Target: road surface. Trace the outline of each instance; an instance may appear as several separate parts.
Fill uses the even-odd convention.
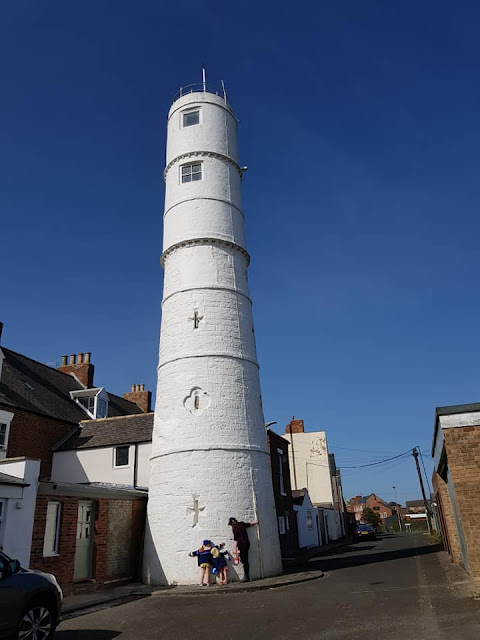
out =
[[[210,587],[208,595],[186,596],[154,595],[126,604],[84,615],[63,622],[57,631],[56,640],[129,640],[134,639],[189,640],[216,639],[227,640],[286,639],[305,640],[376,639],[467,640],[480,638],[480,603],[468,594],[466,576],[462,569],[450,564],[445,554],[429,544],[426,535],[387,535],[376,541],[367,541],[339,549],[330,555],[313,558],[308,563],[309,568],[322,568],[326,577],[316,581],[265,591],[225,594],[215,594],[215,587]]]

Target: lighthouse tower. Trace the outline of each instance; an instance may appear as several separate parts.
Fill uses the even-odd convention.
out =
[[[237,139],[237,119],[223,92],[219,96],[200,84],[199,89],[180,96],[172,105],[168,116],[163,255],[164,283],[157,394],[153,438],[144,567],[144,579],[151,584],[190,584],[198,582],[198,566],[187,552],[198,548],[207,537],[233,550],[232,530],[228,525],[229,516],[248,522],[259,520],[259,526],[250,528],[250,576],[254,578],[278,574],[282,569],[262,404],[247,272],[250,258],[245,245],[241,192],[242,170],[238,160]],[[242,564],[228,572],[231,578],[242,579]]]

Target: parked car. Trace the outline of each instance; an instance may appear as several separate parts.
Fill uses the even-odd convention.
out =
[[[12,559],[0,551],[0,638],[14,637],[20,640],[48,640],[53,637],[56,628],[60,620],[61,606],[63,595],[60,587],[55,577],[50,574],[22,568],[18,560]]]
[[[354,537],[356,540],[365,539],[376,539],[376,531],[371,525],[359,524],[354,531]]]

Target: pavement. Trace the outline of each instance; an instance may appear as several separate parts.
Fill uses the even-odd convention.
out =
[[[378,540],[348,545],[306,558],[304,571],[324,571],[324,578],[259,590],[203,588],[208,597],[199,597],[197,593],[177,592],[176,597],[164,597],[159,590],[117,606],[106,605],[105,609],[88,612],[62,622],[55,636],[56,640],[129,640],[134,638],[171,640],[210,639],[215,632],[221,634],[223,640],[290,639],[314,640],[377,639],[402,640],[407,637],[419,637],[423,640],[477,640],[480,636],[480,602],[472,597],[468,577],[462,569],[450,563],[446,554],[430,543],[427,536],[411,534],[381,536]]]

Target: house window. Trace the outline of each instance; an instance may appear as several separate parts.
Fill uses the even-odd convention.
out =
[[[387,512],[383,512],[383,517],[386,518],[387,518]]]
[[[108,406],[107,402],[103,399],[101,398],[97,398],[97,404],[96,417],[99,418],[103,418],[107,417]]]
[[[376,506],[374,506],[373,509],[373,511],[379,511],[380,509],[380,507]]]
[[[43,556],[45,557],[58,555],[58,550],[60,527],[61,503],[50,501],[47,505],[47,512],[45,530],[43,552]]]
[[[6,423],[0,422],[0,449],[6,449],[7,442],[8,426]]]
[[[311,510],[307,510],[307,529],[312,530],[313,528],[313,521],[312,512]]]
[[[78,398],[78,402],[88,411],[93,415],[95,415],[95,396],[90,396],[86,397],[82,397]]]
[[[285,516],[286,532],[290,531],[289,517],[287,513],[286,512]]]
[[[186,183],[194,181],[198,181],[202,179],[202,163],[194,163],[181,166],[181,182]]]
[[[285,496],[286,494],[285,490],[284,475],[284,459],[283,450],[281,449],[277,449],[278,456],[279,462],[279,475],[280,489],[280,493]]]
[[[189,111],[182,114],[183,118],[183,127],[187,127],[199,124],[200,118],[200,112],[197,108],[197,110]]]
[[[284,534],[286,533],[285,524],[285,518],[281,516],[277,518],[279,519],[278,520],[279,532],[280,534]]]
[[[129,451],[130,447],[128,446],[120,446],[115,448],[114,457],[114,467],[124,467],[129,465]]]

